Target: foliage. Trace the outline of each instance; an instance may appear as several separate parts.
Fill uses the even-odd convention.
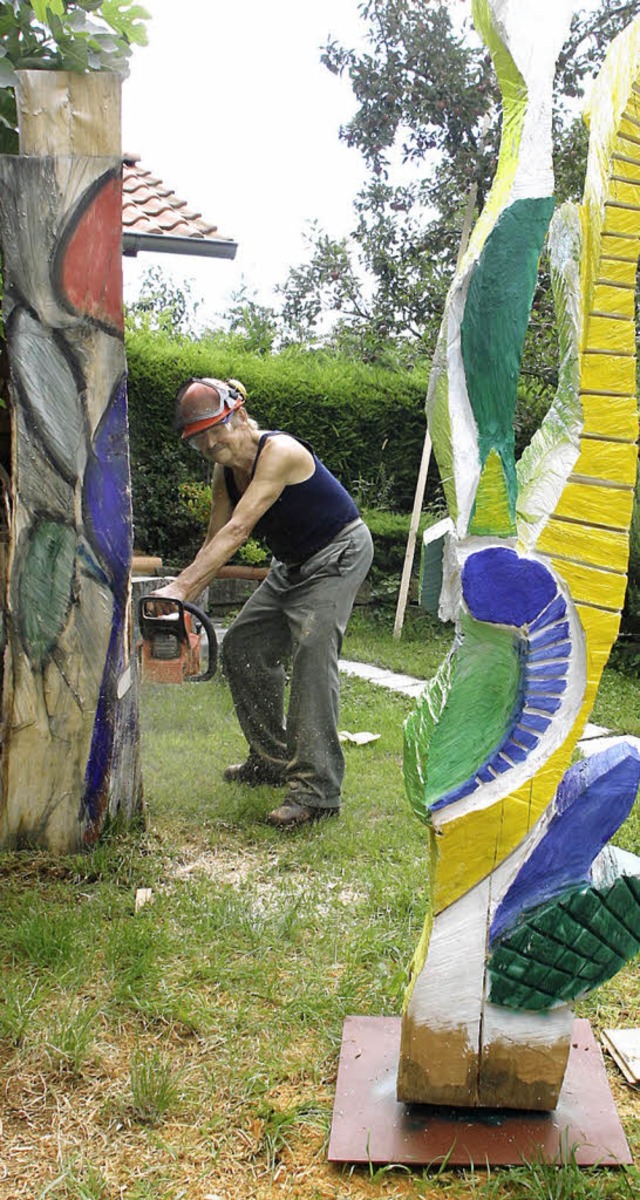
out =
[[[15,100],[16,69],[52,69],[82,72],[93,70],[110,70],[125,74],[133,44],[146,44],[145,20],[149,17],[147,11],[134,0],[0,0],[0,153],[16,153],[18,145]]]
[[[341,140],[361,153],[369,175],[354,204],[354,225],[350,236],[337,241],[317,226],[310,231],[308,261],[292,269],[283,286],[283,315],[291,337],[312,342],[321,335],[329,313],[337,322],[330,338],[342,348],[349,343],[370,362],[388,353],[389,343],[405,354],[432,356],[447,289],[458,253],[468,197],[479,213],[495,172],[499,135],[498,89],[489,56],[464,26],[455,25],[447,0],[361,0],[360,11],[366,32],[366,48],[357,52],[330,39],[321,59],[331,72],[349,79],[357,105],[355,114],[340,131]],[[597,9],[576,12],[557,72],[556,161],[559,199],[581,197],[587,140],[580,121],[576,121],[566,103],[581,95],[587,78],[597,68],[611,39],[636,15],[636,0],[603,0]],[[554,384],[556,351],[547,268],[542,274],[525,353],[524,372],[546,387]]]
[[[385,502],[398,509],[411,507],[425,429],[424,404],[427,382],[425,371],[402,374],[368,366],[323,352],[307,352],[291,348],[274,355],[251,354],[240,348],[232,334],[206,338],[196,343],[139,330],[128,334],[130,441],[135,537],[137,548],[162,555],[166,564],[183,565],[199,546],[203,527],[180,499],[181,485],[209,483],[207,463],[181,444],[173,432],[174,395],[184,378],[202,375],[241,379],[249,393],[249,410],[264,429],[284,428],[309,441],[322,459],[350,490],[362,489],[364,481],[385,479]],[[435,465],[429,483],[429,499],[435,496],[439,487]]]
[[[264,355],[272,352],[278,333],[279,322],[277,314],[272,307],[259,303],[255,294],[243,283],[240,288],[231,294],[231,304],[224,313],[230,333],[238,338],[240,347],[249,353]]]
[[[147,269],[142,278],[136,300],[125,307],[125,327],[127,332],[146,331],[165,333],[175,337],[194,337],[197,331],[197,314],[201,301],[194,297],[190,281],[174,282],[169,274],[158,265]]]
[[[210,335],[196,343],[130,325],[127,337],[130,437],[135,537],[138,549],[159,554],[172,566],[183,564],[199,549],[205,526],[206,493],[188,490],[209,483],[208,467],[202,458],[180,444],[173,431],[174,398],[179,385],[188,377],[203,375],[241,379],[249,391],[249,409],[263,428],[283,428],[310,442],[325,463],[352,493],[360,506],[409,511],[412,506],[425,432],[424,401],[429,380],[424,366],[409,373],[371,365],[334,353],[289,347],[276,354],[250,353],[235,335]],[[519,454],[543,416],[547,397],[532,385],[520,392],[516,414],[516,445]],[[428,507],[438,502],[441,494],[436,464],[431,462],[426,497]]]
[[[212,497],[211,484],[202,482],[188,482],[179,485],[178,491],[182,503],[190,515],[199,532],[202,541],[207,533],[211,511]],[[263,566],[269,562],[270,554],[258,537],[249,537],[233,557],[233,561],[253,566]]]
[[[372,534],[374,546],[374,560],[368,577],[371,590],[371,599],[378,606],[392,606],[395,610],[408,539],[411,517],[406,513],[396,513],[378,509],[362,507],[361,514]],[[417,578],[420,556],[421,537],[425,529],[432,525],[445,514],[441,509],[435,508],[421,515],[417,536],[413,575]]]

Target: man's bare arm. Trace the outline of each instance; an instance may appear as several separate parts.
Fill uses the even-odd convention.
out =
[[[306,462],[303,456],[310,457],[304,448],[288,439],[283,439],[280,444],[274,440],[268,443],[260,457],[254,477],[229,518],[202,547],[191,564],[182,571],[173,582],[154,595],[193,601],[209,583],[219,570],[247,539],[262,515],[269,509],[290,482],[297,482]]]

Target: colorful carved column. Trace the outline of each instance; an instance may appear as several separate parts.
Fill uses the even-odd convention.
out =
[[[120,79],[110,75],[81,76],[47,72],[25,72],[21,74],[21,155],[0,160],[0,223],[4,284],[3,311],[11,374],[13,456],[9,564],[6,602],[0,845],[6,848],[39,846],[63,853],[94,842],[108,814],[129,817],[140,807],[137,704],[130,673],[129,577],[132,540],[123,331],[121,237]]]
[[[563,1080],[573,1020],[569,1002],[612,975],[640,948],[640,861],[605,846],[635,801],[640,781],[640,756],[628,745],[569,767],[619,626],[624,594],[636,462],[637,415],[633,302],[640,225],[640,19],[614,42],[600,74],[592,102],[590,155],[584,205],[562,209],[553,222],[551,245],[562,359],[558,397],[520,464],[514,462],[513,417],[520,360],[542,243],[552,210],[550,92],[555,59],[566,34],[573,4],[552,0],[474,0],[474,19],[492,53],[503,94],[503,133],[497,179],[449,293],[429,388],[428,417],[451,517],[445,540],[440,615],[457,622],[454,648],[405,725],[405,777],[410,803],[429,828],[431,904],[403,1007],[398,1099],[432,1103],[541,1109],[555,1108]]]

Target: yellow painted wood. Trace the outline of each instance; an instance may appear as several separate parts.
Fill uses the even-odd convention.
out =
[[[634,118],[632,112],[627,111],[622,118],[620,123],[618,136],[623,138],[634,139],[640,142],[640,122]]]
[[[613,201],[631,206],[640,204],[640,178],[636,181],[627,180],[623,181],[615,176],[611,178],[608,198]]]
[[[588,605],[577,605],[577,611],[584,631],[587,650],[587,675],[590,687],[595,686],[596,690],[599,685],[600,677],[619,632],[621,617],[620,612],[606,612]]]
[[[585,432],[600,436],[608,436],[635,442],[638,436],[638,410],[635,395],[623,397],[600,396],[582,392],[581,397]]]
[[[621,488],[607,487],[595,484],[570,481],[566,486],[555,510],[556,515],[590,525],[601,525],[607,528],[626,531],[629,527],[633,502],[633,491]]]
[[[502,459],[496,451],[492,449],[485,463],[476,493],[475,508],[469,529],[470,534],[491,534],[495,536],[507,537],[515,532],[513,516],[510,509],[509,496]]]
[[[530,808],[528,792],[525,799],[510,797],[480,812],[472,812],[444,826],[438,841],[439,859],[437,866],[434,899],[434,909],[436,914],[451,904],[492,871],[496,864],[517,846],[530,828]]]
[[[635,288],[637,264],[635,259],[621,260],[603,256],[600,262],[600,272],[597,283],[602,284],[621,284],[631,289]]]
[[[621,574],[565,560],[551,559],[553,567],[568,586],[574,601],[584,602],[617,612],[623,608],[627,583],[626,574]]]
[[[632,90],[627,100],[625,110],[625,117],[634,118],[638,121],[640,121],[640,95],[636,95]]]
[[[637,207],[628,207],[620,206],[614,203],[606,202],[605,209],[604,231],[622,235],[628,238],[638,238],[638,232],[640,212]]]
[[[636,134],[639,130],[633,133],[621,132],[615,140],[615,152],[626,154],[632,156],[640,150],[640,138]]]
[[[515,849],[537,821],[552,798],[563,774],[570,762],[579,734],[577,724],[565,742],[533,778],[527,781],[503,800],[479,811],[472,811],[442,826],[437,841],[439,856],[436,872],[434,906],[436,914],[452,903],[483,878],[500,862]]]
[[[537,544],[537,549],[542,553],[575,560],[591,566],[610,566],[613,571],[626,572],[628,560],[628,539],[626,533],[602,529],[551,518],[543,530]]]
[[[621,316],[633,320],[635,313],[634,285],[630,283],[629,287],[613,287],[602,284],[596,284],[594,288],[590,307],[591,311]],[[635,278],[635,268],[636,258],[633,258]]]
[[[626,150],[621,153],[615,154],[612,159],[612,168],[615,175],[623,177],[624,179],[640,181],[640,155],[634,153],[630,154]],[[640,151],[640,147],[635,149]]]
[[[606,233],[603,231],[601,237],[601,241],[600,250],[602,255],[628,261],[637,264],[638,252],[637,253],[638,243],[637,239],[633,237],[627,238],[615,233]],[[595,271],[594,277],[598,274]]]
[[[586,344],[593,350],[602,350],[616,354],[634,354],[635,348],[635,325],[632,319],[626,318],[622,319],[614,316],[607,317],[590,314],[587,321]]]
[[[580,385],[582,390],[592,392],[611,393],[619,395],[634,395],[636,386],[635,373],[636,366],[635,357],[626,357],[614,355],[584,353],[582,357]],[[621,289],[614,289],[624,294]]]
[[[638,453],[635,444],[596,439],[583,439],[580,443],[580,454],[573,470],[574,476],[582,476],[625,484],[631,487],[635,485],[637,473]]]

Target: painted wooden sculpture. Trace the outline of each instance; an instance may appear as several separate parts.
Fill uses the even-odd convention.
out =
[[[131,815],[140,803],[136,698],[129,671],[129,574],[131,555],[131,521],[122,302],[121,227],[120,80],[111,75],[78,76],[48,72],[20,73],[22,154],[0,160],[0,223],[4,285],[3,310],[11,373],[13,453],[9,565],[6,601],[0,847],[40,846],[56,851],[69,851],[94,842],[109,812]]]
[[[504,121],[499,165],[493,188],[450,289],[429,388],[426,411],[451,516],[444,546],[440,615],[457,623],[453,649],[405,725],[405,780],[410,803],[429,828],[431,905],[405,997],[397,1091],[399,1100],[549,1110],[557,1104],[570,1047],[573,1000],[615,973],[640,947],[640,860],[605,845],[634,804],[640,781],[640,755],[628,744],[570,765],[618,629],[624,596],[637,450],[634,288],[640,241],[640,17],[612,45],[592,96],[588,172],[583,205],[562,207],[551,222],[550,245],[561,340],[561,376],[553,407],[520,462],[515,464],[513,418],[520,359],[543,241],[552,214],[551,95],[554,61],[568,30],[572,6],[567,0],[474,0],[474,19],[492,53],[503,93]]]

